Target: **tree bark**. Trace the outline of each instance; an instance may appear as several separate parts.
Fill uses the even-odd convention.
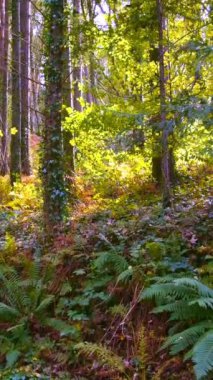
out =
[[[63,131],[64,155],[64,159],[66,178],[66,186],[67,186],[70,200],[72,203],[74,196],[74,151],[73,147],[70,143],[73,137],[71,132],[68,129]],[[63,91],[63,104],[67,107],[72,107],[71,84],[71,56],[69,40],[70,28],[70,21],[68,16],[69,12],[67,12],[65,24],[67,40],[64,55],[64,77],[63,84],[64,82]],[[68,115],[66,110],[63,111],[64,119]],[[64,0],[64,5],[68,7],[68,1]]]
[[[79,84],[81,83],[81,71],[80,56],[79,52],[80,48],[80,35],[75,33],[79,31],[79,25],[80,5],[80,0],[73,0],[73,32],[76,36],[75,41],[75,45],[74,49],[76,53],[78,50],[78,57],[76,57],[78,62],[73,64],[72,71],[73,94],[73,98],[72,105],[73,109],[78,110],[76,111],[81,111],[81,105],[79,101],[79,99],[81,96],[81,92],[79,88]]]
[[[58,223],[62,221],[64,215],[66,204],[66,196],[64,182],[63,153],[62,144],[62,117],[61,113],[62,105],[62,92],[64,45],[64,12],[63,1],[59,0],[52,1],[44,0],[45,10],[45,36],[44,34],[46,59],[44,68],[46,88],[45,101],[46,111],[45,120],[43,154],[43,180],[44,202],[44,216],[46,229],[49,236],[54,233],[54,228]]]
[[[162,164],[161,162],[162,170],[162,174],[163,196],[163,207],[165,208],[171,206],[171,184],[170,165],[169,142],[169,131],[167,125],[166,102],[166,84],[165,65],[164,61],[165,49],[164,41],[165,23],[163,0],[156,0],[159,31],[159,77],[160,99],[160,113],[162,133]]]
[[[0,129],[2,133],[1,142],[1,149],[0,170],[0,174],[4,176],[8,173],[9,169],[8,154],[8,62],[9,32],[8,0],[1,0],[0,5]]]
[[[10,176],[11,184],[13,184],[21,179],[21,123],[20,116],[21,118],[20,85],[20,0],[12,0],[12,128],[11,143]]]
[[[22,173],[28,176],[31,174],[30,153],[29,143],[30,125],[30,102],[29,81],[30,69],[29,71],[30,57],[30,4],[29,0],[21,0],[20,7],[21,41],[21,159]]]

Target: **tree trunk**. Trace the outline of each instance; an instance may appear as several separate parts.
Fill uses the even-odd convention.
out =
[[[66,185],[68,189],[70,197],[69,197],[72,203],[74,196],[74,151],[73,147],[70,143],[73,137],[71,132],[67,130],[63,131],[64,155],[64,159],[66,178]],[[71,58],[69,41],[68,37],[64,54],[64,77],[63,84],[64,82],[63,91],[63,104],[67,107],[72,107],[71,86]],[[66,28],[66,35],[69,36],[70,32],[70,23],[67,15],[65,24]],[[63,114],[64,114],[64,119],[68,115],[66,109]],[[65,6],[68,6],[68,1],[67,0],[63,1]]]
[[[2,133],[1,141],[0,174],[5,175],[9,172],[8,153],[8,45],[9,47],[8,40],[9,33],[8,12],[8,0],[1,0],[0,5],[0,129]]]
[[[46,88],[45,101],[46,109],[44,134],[43,173],[44,209],[44,217],[46,225],[46,229],[49,236],[54,233],[53,227],[62,221],[66,204],[66,196],[64,182],[64,176],[63,159],[61,118],[62,98],[63,62],[64,52],[64,35],[63,31],[64,27],[64,12],[63,1],[59,0],[52,1],[44,0],[45,10],[45,48],[46,60],[44,69]]]
[[[80,58],[80,54],[78,53],[79,56],[77,58],[78,62],[73,64],[72,71],[73,94],[73,98],[72,105],[73,109],[78,110],[76,111],[81,111],[81,105],[79,101],[79,99],[81,96],[81,92],[79,88],[79,84],[81,83],[81,69]],[[80,4],[80,0],[73,0],[73,29],[75,34],[78,30],[79,28],[79,24]],[[79,52],[80,48],[80,35],[76,35],[75,43],[76,45],[74,48],[74,50]]]
[[[22,173],[28,176],[31,174],[30,155],[29,141],[30,125],[30,102],[29,81],[30,69],[29,71],[30,55],[30,4],[29,0],[21,0],[20,7],[21,34],[21,157]]]
[[[97,103],[97,100],[95,96],[95,67],[94,63],[95,63],[94,59],[94,55],[92,51],[91,52],[93,45],[94,47],[94,42],[92,38],[90,36],[89,47],[90,50],[89,55],[89,63],[87,72],[88,72],[88,91],[88,100],[90,104]],[[94,25],[95,23],[94,21],[95,15],[93,7],[94,7],[94,2],[95,1],[91,0],[87,2],[89,21],[89,22]]]
[[[167,126],[166,103],[166,82],[165,67],[164,58],[165,50],[164,41],[165,21],[163,5],[163,0],[156,0],[157,4],[157,10],[159,30],[159,76],[160,98],[160,113],[162,133],[162,174],[163,196],[163,205],[165,208],[171,206],[171,179],[170,170],[169,137],[169,131]]]
[[[20,118],[21,114],[20,99],[20,0],[12,0],[12,123],[11,146],[10,173],[11,184],[13,184],[21,179],[21,129]]]

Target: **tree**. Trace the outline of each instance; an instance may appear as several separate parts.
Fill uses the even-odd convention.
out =
[[[1,0],[0,5],[0,120],[1,142],[1,148],[0,171],[0,175],[6,175],[9,169],[8,156],[8,36],[9,32],[8,13],[8,0]]]
[[[164,42],[165,36],[164,37],[165,27],[165,20],[163,4],[163,0],[156,0],[157,8],[157,13],[159,29],[159,46],[158,44],[159,52],[159,77],[160,99],[160,115],[162,131],[162,164],[163,186],[163,206],[166,207],[171,206],[171,186],[170,165],[169,142],[169,130],[167,125],[166,106],[166,83],[165,64],[164,60],[165,50]]]
[[[20,0],[12,0],[12,119],[11,142],[11,146],[10,169],[10,174],[11,184],[13,185],[15,181],[21,180],[21,128],[20,89]]]
[[[69,39],[70,25],[70,8],[67,0],[65,0],[64,4],[65,8],[65,21],[64,25],[66,34],[65,37],[66,41],[66,45],[64,51],[64,70],[63,72],[64,76],[63,85],[63,105],[66,107],[72,107],[71,84],[71,55]],[[67,186],[70,194],[70,199],[74,198],[73,197],[74,183],[74,151],[73,146],[69,143],[72,139],[72,134],[67,129],[63,131],[64,155],[64,160]],[[68,115],[66,110],[64,110],[64,119]]]
[[[22,0],[20,4],[20,15],[21,49],[21,161],[22,173],[26,175],[31,175],[30,156],[29,142],[30,124],[30,103],[29,80],[29,76],[30,72],[29,68],[30,60],[30,4],[29,0]]]
[[[72,76],[73,90],[72,105],[75,110],[80,111],[81,111],[81,105],[79,101],[79,99],[81,96],[81,92],[79,86],[81,82],[81,70],[80,49],[80,26],[79,22],[80,12],[80,0],[73,0],[73,16],[72,33],[74,37],[72,53],[73,53],[72,66]]]
[[[64,49],[64,8],[63,1],[59,0],[50,1],[44,0],[45,14],[44,46],[45,58],[45,65],[44,69],[46,86],[45,101],[45,117],[43,153],[43,180],[44,202],[44,217],[49,234],[53,232],[52,228],[63,219],[66,203],[66,196],[64,182],[63,153],[62,144],[62,114],[61,116],[63,91],[62,84],[64,63],[63,65]]]

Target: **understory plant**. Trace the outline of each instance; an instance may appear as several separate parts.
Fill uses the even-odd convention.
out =
[[[54,304],[56,297],[48,291],[48,282],[42,272],[39,263],[35,262],[26,269],[19,272],[14,270],[0,271],[0,353],[5,358],[7,367],[13,366],[23,354],[29,356],[29,353],[35,354],[34,349],[38,351],[40,350],[39,344],[35,345],[38,338],[48,338],[48,332],[51,336],[51,331],[57,331],[59,337],[77,333],[74,328],[62,320],[54,318]]]
[[[193,359],[195,376],[197,380],[210,378],[213,372],[213,290],[196,279],[192,278],[174,278],[168,276],[163,278],[157,278],[155,283],[141,293],[141,300],[150,300],[155,299],[157,305],[152,312],[157,313],[161,313],[165,312],[170,313],[170,321],[174,324],[169,332],[169,336],[163,344],[162,349],[170,347],[170,354],[175,355],[181,352],[186,352],[185,359]]]

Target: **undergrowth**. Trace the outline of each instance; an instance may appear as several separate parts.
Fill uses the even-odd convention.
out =
[[[43,239],[41,222],[39,215],[41,207],[38,186],[33,181],[15,188],[12,193],[5,178],[1,184],[4,190],[1,194],[0,259],[1,286],[0,323],[0,363],[2,379],[35,378],[50,379],[128,379],[159,380],[163,379],[174,380],[180,377],[184,380],[211,378],[211,363],[210,354],[212,338],[212,260],[210,199],[206,191],[207,180],[202,180],[203,188],[195,189],[193,180],[175,191],[174,207],[163,211],[159,202],[159,195],[154,184],[147,185],[148,195],[144,193],[143,198],[136,196],[130,198],[121,192],[116,199],[101,196],[93,197],[93,192],[82,193],[81,197],[65,227],[56,231],[54,243],[50,249]],[[158,302],[152,314],[154,299]]]

